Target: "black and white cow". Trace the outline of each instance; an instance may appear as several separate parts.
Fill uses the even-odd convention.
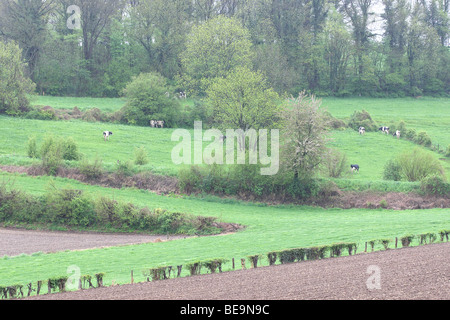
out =
[[[355,164],[353,165],[352,163],[351,168],[352,172],[359,172],[359,165]]]
[[[394,132],[393,136],[397,138],[398,140],[400,137],[401,133],[398,129],[396,132]]]
[[[389,127],[382,126],[384,127],[380,127],[379,130],[379,131],[383,131],[382,132],[387,134],[388,136],[389,132]]]
[[[164,121],[158,120],[160,121],[156,121],[156,127],[158,127],[163,128],[165,123],[165,121]]]
[[[359,133],[360,135],[364,135],[365,133],[365,128],[363,127],[359,127]]]
[[[150,126],[153,128],[155,128],[157,124],[157,121],[155,120],[150,120]]]
[[[103,134],[105,142],[107,139],[109,142],[109,138],[113,133],[109,131],[104,131]]]

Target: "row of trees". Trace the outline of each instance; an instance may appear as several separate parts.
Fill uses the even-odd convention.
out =
[[[23,59],[27,62],[29,76],[36,83],[38,92],[57,95],[100,96],[117,97],[132,77],[144,72],[158,72],[182,90],[189,89],[192,94],[204,95],[209,79],[222,76],[236,65],[243,65],[262,72],[277,93],[295,93],[305,90],[318,94],[347,95],[389,95],[394,96],[448,93],[449,81],[449,0],[196,0],[192,1],[176,0],[6,0],[0,2],[0,36],[4,41],[15,40],[23,51]],[[205,22],[214,20],[218,22],[205,28]]]

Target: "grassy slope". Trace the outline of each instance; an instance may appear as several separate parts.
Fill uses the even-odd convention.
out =
[[[129,282],[130,269],[135,270],[135,276],[142,269],[156,266],[183,264],[190,261],[217,258],[243,258],[247,255],[294,247],[319,245],[345,241],[364,241],[448,229],[450,225],[448,209],[438,209],[413,211],[365,210],[327,210],[316,208],[287,206],[283,207],[263,207],[252,204],[233,202],[227,204],[225,200],[209,202],[197,199],[184,199],[158,196],[148,192],[130,189],[116,190],[84,185],[75,181],[42,177],[14,176],[15,187],[37,194],[41,194],[52,179],[58,187],[84,189],[94,195],[101,194],[132,202],[140,205],[218,217],[224,221],[244,224],[248,226],[246,230],[232,235],[186,239],[172,242],[70,252],[24,256],[0,260],[0,284],[23,283],[66,274],[67,266],[74,265],[80,266],[82,274],[107,273],[106,282]],[[170,141],[172,130],[163,130],[94,123],[70,122],[47,122],[0,117],[0,163],[31,163],[25,156],[25,146],[29,133],[23,129],[29,129],[39,138],[48,133],[58,134],[62,132],[78,141],[81,152],[93,159],[96,154],[111,168],[117,160],[129,160],[132,156],[134,147],[145,146],[149,153],[150,163],[147,168],[162,172],[177,172],[170,159],[171,146],[175,144]],[[424,104],[417,104],[411,99],[379,100],[369,99],[325,99],[324,104],[334,116],[342,118],[348,117],[356,110],[366,109],[378,121],[405,120],[408,127],[417,124],[416,130],[427,130],[433,140],[436,136],[444,145],[449,143],[449,121],[448,100],[432,99],[431,104],[436,113],[428,111],[424,114]],[[332,145],[346,152],[350,162],[361,164],[361,173],[349,178],[353,180],[368,181],[380,179],[384,163],[395,154],[413,146],[410,142],[394,139],[374,132],[362,137],[349,130],[335,133]],[[109,130],[115,133],[109,143],[103,142],[101,135],[102,130]],[[11,178],[10,174],[0,173],[0,182]],[[73,98],[68,98],[59,105],[70,105]],[[107,108],[103,101],[95,107]],[[446,161],[446,170],[450,171]],[[89,100],[84,107],[89,107]]]
[[[26,157],[26,143],[29,136],[35,135],[39,145],[46,134],[61,135],[65,137],[73,137],[78,144],[79,151],[91,159],[98,157],[103,160],[103,165],[109,169],[113,169],[117,160],[124,161],[134,160],[134,148],[144,146],[148,153],[149,163],[140,169],[163,174],[176,174],[179,167],[172,163],[171,154],[172,148],[179,143],[171,141],[172,129],[158,129],[146,127],[135,127],[116,124],[90,123],[79,121],[45,121],[0,117],[0,163],[5,164],[29,164],[34,162]],[[330,145],[346,153],[349,162],[359,164],[361,168],[360,174],[347,177],[356,180],[381,180],[385,162],[403,151],[417,146],[409,141],[395,139],[377,132],[371,133],[361,136],[351,130],[333,132]],[[109,142],[103,141],[102,133],[105,129],[114,133]],[[440,160],[450,179],[450,161],[444,159]],[[437,158],[443,158],[439,154],[429,151]],[[208,146],[205,141],[203,147]],[[29,128],[29,132],[23,128]]]
[[[436,98],[424,97],[419,99],[411,98],[387,99],[355,98],[324,98],[322,105],[334,116],[341,119],[349,118],[354,111],[367,110],[377,124],[389,126],[393,122],[404,120],[407,128],[414,128],[417,132],[426,131],[434,144],[439,144],[441,149],[445,149],[450,143],[450,99],[446,98]]]
[[[101,194],[151,207],[159,207],[202,215],[219,217],[222,221],[240,223],[248,226],[247,230],[231,235],[194,238],[164,243],[156,243],[131,246],[89,250],[78,252],[74,251],[30,256],[25,255],[8,259],[0,259],[0,284],[22,283],[65,274],[67,267],[71,265],[80,266],[82,274],[107,273],[106,284],[113,280],[120,283],[129,282],[130,270],[134,269],[137,280],[142,269],[165,265],[177,265],[198,260],[217,258],[244,258],[248,255],[264,253],[274,250],[296,247],[322,245],[345,241],[355,241],[360,243],[358,251],[362,250],[363,242],[374,239],[390,238],[407,234],[416,234],[450,228],[449,210],[440,209],[408,211],[370,210],[342,210],[338,209],[328,210],[306,207],[290,206],[268,207],[245,203],[218,201],[206,201],[193,198],[187,199],[158,196],[149,192],[130,189],[115,190],[85,185],[66,179],[53,179],[46,177],[33,178],[19,175],[14,178],[15,186],[36,194],[42,194],[52,179],[56,187],[83,189],[94,195]],[[9,174],[0,173],[2,179],[11,178]]]

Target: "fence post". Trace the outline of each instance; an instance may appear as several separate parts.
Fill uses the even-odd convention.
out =
[[[134,282],[133,274],[133,270],[131,270],[131,284],[135,283]]]

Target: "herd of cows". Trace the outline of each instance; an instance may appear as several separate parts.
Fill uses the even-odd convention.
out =
[[[165,121],[161,120],[150,120],[150,126],[153,128],[164,128]],[[385,134],[389,135],[389,131],[390,127],[383,126],[378,129],[378,130]],[[109,131],[104,131],[103,133],[104,139],[105,141],[109,140],[109,138],[113,133]],[[351,168],[352,172],[359,172],[360,168],[358,164],[351,164]],[[401,132],[398,130],[396,130],[393,135],[395,137],[399,140]],[[359,134],[364,136],[365,132],[365,127],[359,127]]]

